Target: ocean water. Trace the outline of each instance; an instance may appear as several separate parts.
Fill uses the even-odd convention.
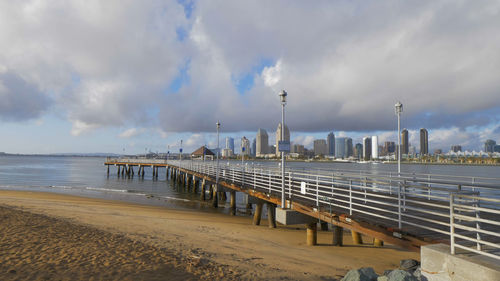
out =
[[[179,190],[175,183],[165,178],[165,170],[160,168],[159,179],[152,179],[151,169],[146,169],[144,178],[136,176],[132,178],[118,176],[116,167],[110,166],[110,174],[107,176],[107,168],[103,164],[106,158],[96,157],[65,157],[43,156],[0,156],[0,189],[9,190],[23,190],[51,192],[97,198],[119,200],[143,204],[192,209],[205,209],[214,211],[208,202],[203,202],[198,199],[200,195],[183,192]],[[500,166],[469,166],[447,165],[413,165],[402,164],[402,172],[425,174],[437,174],[459,176],[500,178]],[[340,170],[380,172],[397,172],[397,166],[393,164],[348,163],[288,162],[287,167],[310,170],[318,169],[327,170]],[[279,161],[259,161],[258,163],[248,162],[248,165],[257,164],[278,167]],[[239,210],[244,209],[242,198],[238,193],[237,201]],[[224,207],[216,212],[225,212]],[[220,161],[221,166],[229,162]]]

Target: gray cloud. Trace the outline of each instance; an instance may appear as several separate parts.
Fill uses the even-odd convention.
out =
[[[39,91],[39,89],[34,85],[29,83],[15,73],[7,72],[4,73],[0,73],[0,118],[6,121],[22,121],[37,118],[50,106],[51,102],[50,98]]]

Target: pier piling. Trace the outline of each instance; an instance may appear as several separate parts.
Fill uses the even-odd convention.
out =
[[[311,223],[307,224],[307,235],[306,242],[307,246],[312,246],[317,245],[317,223],[315,222],[313,223]]]
[[[253,218],[253,225],[260,225],[261,218],[262,212],[263,204],[264,203],[260,202],[256,204],[255,212]]]
[[[236,214],[236,191],[231,191],[230,194],[230,214],[233,216],[237,215]]]
[[[321,221],[320,226],[321,231],[328,231],[328,223],[326,222]]]
[[[379,239],[375,238],[374,237],[373,245],[376,247],[382,247],[383,245],[383,241]]]
[[[268,224],[269,228],[275,228],[277,227],[276,222],[276,209],[274,204],[270,203],[266,203],[267,207]]]
[[[362,237],[360,233],[356,232],[351,230],[352,240],[353,240],[353,244],[358,245],[359,245],[363,244]]]
[[[218,194],[216,185],[214,184],[212,187],[212,207],[217,208],[218,208]]]
[[[333,245],[336,246],[343,246],[343,228],[339,226],[333,225]]]

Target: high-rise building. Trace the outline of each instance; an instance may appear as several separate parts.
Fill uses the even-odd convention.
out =
[[[372,156],[372,150],[371,152],[372,147],[371,140],[372,142],[372,138],[370,137],[364,137],[363,140],[363,159],[366,161],[370,160]]]
[[[456,152],[461,152],[462,150],[462,149],[461,145],[452,145],[451,147],[451,151]]]
[[[254,138],[252,142],[251,151],[251,156],[255,157],[256,155],[256,138]]]
[[[346,155],[345,156],[346,158],[349,157],[353,156],[353,145],[352,138],[345,137],[345,143],[344,141]]]
[[[327,141],[328,155],[333,156],[335,155],[335,136],[333,132],[330,132],[327,137]]]
[[[489,139],[485,141],[484,148],[484,152],[489,153],[493,153],[495,149],[496,143],[496,141]]]
[[[304,150],[304,145],[296,144],[295,145],[294,143],[292,152],[297,153],[300,155],[304,155],[305,149]]]
[[[357,143],[354,148],[354,157],[358,159],[361,159],[363,154],[363,145],[361,143]]]
[[[256,157],[262,157],[268,153],[269,149],[268,136],[267,132],[263,129],[259,129],[257,133],[256,140],[256,151],[255,153]]]
[[[378,136],[372,136],[371,139],[371,144],[372,146],[371,151],[372,159],[377,159],[379,158],[378,151]]]
[[[250,142],[244,135],[241,140],[241,154],[247,156],[250,154]]]
[[[328,150],[327,149],[327,144],[326,140],[322,139],[316,139],[318,140],[314,140],[314,154],[317,155],[326,155]]]
[[[395,152],[396,148],[395,142],[389,141],[385,141],[384,144],[383,151],[385,155],[388,155]]]
[[[421,128],[420,131],[420,154],[423,155],[427,155],[429,154],[428,145],[428,132],[425,128]]]
[[[276,135],[276,156],[280,156],[279,147],[278,148],[279,141],[283,140],[281,138],[282,123],[279,123],[277,128]],[[284,141],[290,141],[290,132],[287,126],[285,124],[284,133]]]
[[[494,152],[500,152],[500,145],[495,145],[494,150]]]
[[[335,145],[335,157],[338,158],[344,158],[346,157],[345,144],[345,138],[341,137],[342,138],[336,138]]]
[[[409,146],[408,131],[407,129],[403,129],[401,133],[401,153],[402,155],[407,154],[409,154]]]
[[[226,144],[225,148],[228,149],[230,149],[234,155],[234,139],[230,137],[226,137]]]

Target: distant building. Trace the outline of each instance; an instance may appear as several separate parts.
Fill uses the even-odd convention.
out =
[[[230,137],[226,137],[226,144],[225,148],[228,149],[230,149],[234,154],[234,139]]]
[[[314,140],[314,153],[316,156],[321,155],[327,155],[327,144],[326,140],[322,139],[317,139],[319,140]]]
[[[280,154],[278,145],[281,140],[281,135],[282,125],[283,124],[279,123],[277,128],[276,135],[276,144],[275,146],[276,156],[279,156]],[[290,141],[290,132],[287,126],[285,124],[284,133],[284,141]]]
[[[420,131],[420,154],[423,155],[427,155],[429,154],[428,147],[428,132],[425,128],[421,128]]]
[[[232,157],[234,155],[233,150],[232,150],[228,148],[223,148],[221,152],[222,152],[222,157],[227,158]]]
[[[241,140],[241,155],[243,155],[248,156],[250,153],[250,142],[244,135]]]
[[[461,145],[452,145],[451,147],[451,151],[456,152],[461,152],[462,150],[462,149]]]
[[[372,144],[371,153],[372,159],[377,159],[379,158],[378,151],[378,136],[372,136],[371,139],[371,146]]]
[[[211,150],[207,148],[204,145],[193,152],[191,153],[191,157],[194,158],[206,159],[207,157],[212,159],[215,157],[215,153]]]
[[[328,155],[333,156],[335,155],[335,136],[333,132],[330,132],[327,137],[327,141]]]
[[[500,145],[495,145],[494,150],[494,152],[500,152]]]
[[[389,141],[385,141],[387,142],[384,142],[383,150],[383,154],[386,155],[390,155],[391,153],[395,153],[396,147],[395,142]]]
[[[442,154],[442,149],[435,149],[434,152],[435,156],[436,155]]]
[[[409,140],[408,131],[407,129],[403,129],[401,133],[401,153],[402,155],[406,154],[409,154]]]
[[[345,139],[347,139],[342,137],[340,138],[336,138],[335,145],[335,157],[340,159],[346,157],[345,144]]]
[[[344,144],[345,148],[345,153],[346,151],[345,158],[353,156],[353,145],[352,138],[350,138],[346,137],[345,140]]]
[[[269,153],[269,148],[268,135],[265,129],[259,129],[257,133],[256,140],[256,151],[255,153],[256,157],[262,157]]]
[[[296,144],[294,144],[292,148],[292,152],[295,153],[299,154],[300,155],[304,155],[305,151],[304,145]]]
[[[372,156],[372,151],[371,153],[372,145],[371,143],[372,139],[371,137],[364,137],[363,140],[363,159],[366,161],[370,160]]]
[[[256,155],[256,138],[254,138],[252,142],[251,151],[251,156],[255,157]]]
[[[496,141],[489,139],[485,141],[484,148],[484,152],[489,153],[493,153],[495,149],[496,143]]]
[[[361,143],[357,143],[354,148],[354,157],[358,159],[361,159],[363,154],[363,145]]]

